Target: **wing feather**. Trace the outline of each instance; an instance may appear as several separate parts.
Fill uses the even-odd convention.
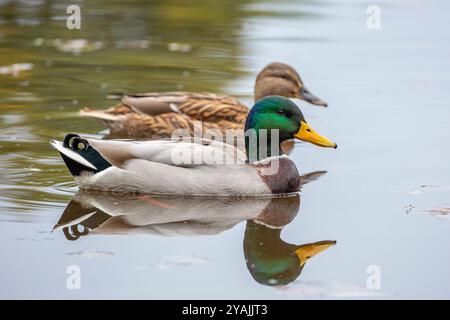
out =
[[[129,160],[134,159],[140,159],[152,162],[156,162],[174,166],[187,167],[191,167],[203,165],[218,165],[241,164],[245,163],[246,157],[245,153],[232,145],[216,141],[204,139],[196,139],[189,138],[184,141],[168,140],[140,141],[99,140],[95,139],[86,139],[103,157],[116,166],[121,167]]]

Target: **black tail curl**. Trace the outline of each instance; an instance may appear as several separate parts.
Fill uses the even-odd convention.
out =
[[[91,168],[84,165],[80,163],[61,153],[61,155],[66,165],[73,176],[80,176],[81,172],[90,172],[94,174],[102,171],[112,166],[100,153],[91,146],[87,140],[82,138],[76,134],[67,134],[64,139],[63,144],[64,148],[66,148],[78,154],[92,164],[96,169]]]

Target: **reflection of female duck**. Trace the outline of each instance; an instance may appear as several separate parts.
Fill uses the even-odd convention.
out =
[[[282,226],[290,222],[297,213],[299,209],[300,197],[291,197],[285,201],[279,202],[275,199],[256,220],[249,220],[246,227],[244,241],[244,253],[246,260],[247,267],[254,279],[261,284],[272,285],[281,285],[289,283],[298,278],[302,271],[306,261],[336,243],[337,242],[328,240],[299,245],[290,244],[281,239]]]

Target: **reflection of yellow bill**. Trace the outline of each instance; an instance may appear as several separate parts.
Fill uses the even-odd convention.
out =
[[[317,133],[310,125],[303,121],[301,121],[301,125],[299,130],[295,135],[296,138],[322,147],[328,147],[337,148],[337,145],[331,141],[327,138]]]
[[[306,262],[306,261],[319,253],[336,244],[336,241],[324,240],[326,241],[321,241],[313,243],[303,245],[299,246],[299,248],[295,250],[295,252],[298,257],[300,261],[300,265],[303,266]]]

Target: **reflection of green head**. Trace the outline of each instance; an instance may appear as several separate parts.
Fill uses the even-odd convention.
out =
[[[335,241],[323,241],[300,245],[296,245],[285,242],[281,238],[282,227],[286,225],[292,221],[298,213],[300,204],[300,198],[297,193],[295,196],[271,199],[271,202],[256,220],[249,220],[247,222],[243,244],[247,267],[254,279],[259,283],[267,285],[284,285],[293,281],[298,278],[302,271],[306,261],[318,253],[335,244]]]
[[[296,279],[302,271],[303,267],[295,253],[296,246],[285,242],[280,237],[281,229],[273,229],[253,221],[248,221],[246,228],[244,242],[244,250],[247,266],[253,278],[259,283],[267,285],[281,285],[289,283]]]
[[[251,220],[248,220],[246,228],[244,242],[244,252],[246,259],[247,266],[253,278],[259,283],[267,285],[285,285],[297,279],[300,275],[306,262],[315,255],[323,251],[337,242],[329,240],[300,245],[295,245],[285,242],[280,238],[281,230],[268,227]]]

